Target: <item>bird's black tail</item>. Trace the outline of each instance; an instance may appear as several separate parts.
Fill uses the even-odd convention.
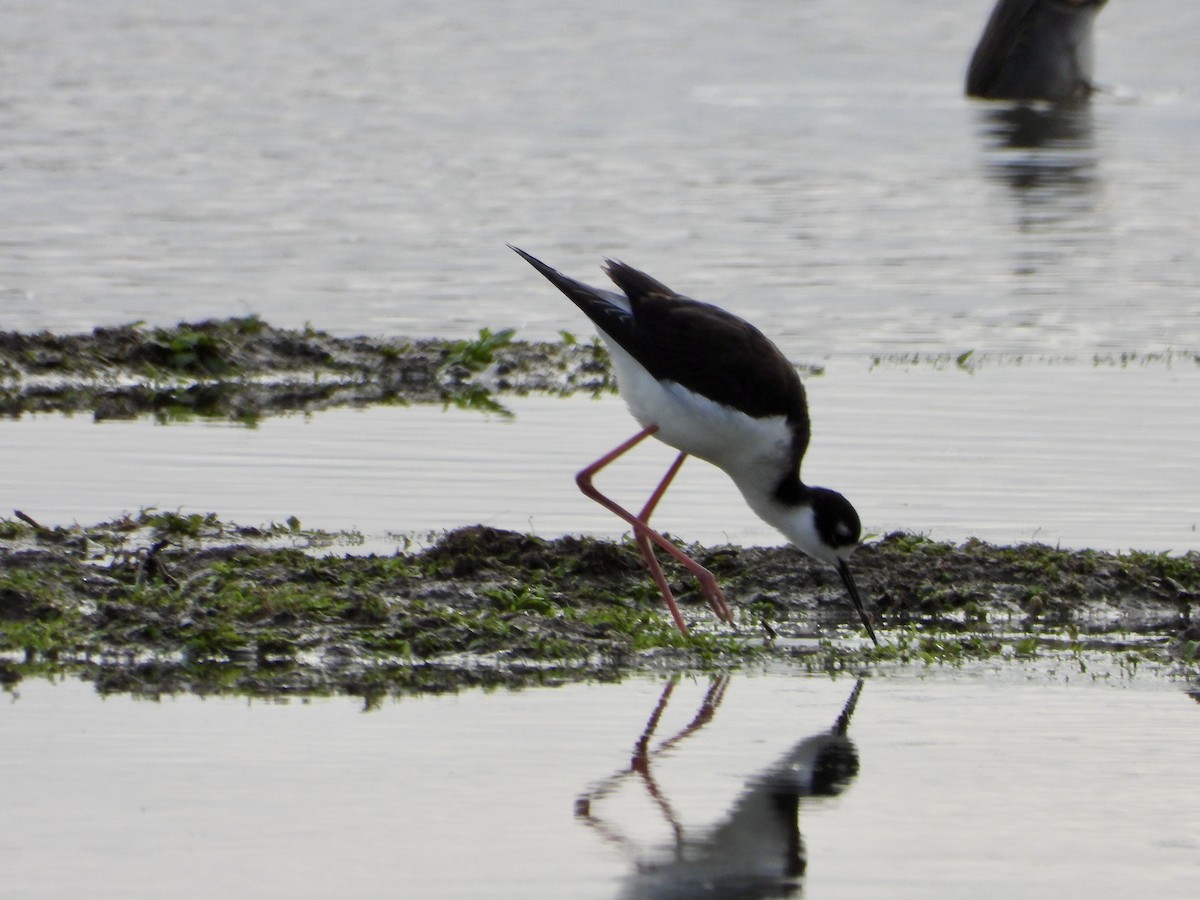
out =
[[[594,302],[596,295],[596,290],[581,282],[567,276],[518,247],[510,244],[508,246],[528,262],[561,291],[576,303],[588,311],[580,300],[590,300]]]
[[[507,246],[522,257],[548,279],[558,287],[565,292],[563,283],[572,281],[558,271],[515,245],[509,244]]]
[[[611,292],[605,293],[596,288],[565,275],[519,248],[510,244],[508,246],[528,262],[574,303],[602,330],[610,332],[621,332],[627,327],[628,309],[614,304],[614,299],[620,296]]]
[[[633,301],[649,297],[677,297],[676,293],[667,286],[643,272],[620,261],[609,259],[605,261],[605,271],[613,282]]]

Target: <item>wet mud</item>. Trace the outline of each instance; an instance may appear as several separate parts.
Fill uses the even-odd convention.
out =
[[[337,337],[312,328],[300,330],[275,327],[254,316],[180,324],[166,329],[137,323],[74,334],[0,332],[0,415],[14,418],[33,413],[91,413],[97,421],[153,416],[162,422],[208,417],[253,423],[265,417],[373,404],[438,404],[505,414],[505,395],[614,392],[616,388],[604,346],[590,334],[585,342],[564,331],[559,342],[517,340],[512,329],[482,329],[475,338],[454,340],[433,338]],[[899,354],[872,357],[871,367],[918,366],[974,372],[984,365],[1057,364],[1082,362],[1073,358],[977,354],[969,350],[958,354]],[[1105,367],[1200,364],[1200,354],[1188,350],[1156,354],[1096,356],[1083,362]],[[820,366],[799,366],[809,377],[823,371]]]
[[[855,570],[882,639],[878,649],[863,638],[836,575],[790,548],[688,547],[721,581],[739,619],[735,629],[717,624],[684,572],[670,572],[693,633],[685,638],[674,631],[633,544],[569,536],[553,540],[483,527],[465,528],[387,556],[345,553],[347,536],[304,530],[296,520],[263,528],[232,525],[214,516],[144,513],[91,527],[45,528],[26,515],[0,521],[0,682],[11,689],[26,677],[67,675],[89,679],[102,691],[154,696],[182,691],[273,696],[346,693],[373,701],[396,694],[618,678],[636,672],[781,666],[794,671],[864,672],[899,667],[1053,664],[1069,668],[1077,677],[1107,677],[1140,669],[1191,679],[1200,675],[1200,555],[1112,554],[1029,545],[1003,547],[972,541],[955,546],[897,533],[865,545],[855,554]]]
[[[476,338],[460,340],[357,337],[342,339],[314,329],[296,330],[274,327],[254,317],[179,324],[172,328],[152,328],[139,324],[101,328],[82,334],[0,332],[0,416],[17,417],[31,412],[92,413],[97,420],[126,419],[152,414],[162,420],[202,416],[251,422],[266,416],[372,404],[438,403],[504,413],[496,395],[506,393],[598,391],[612,388],[606,353],[597,341],[578,342],[569,334],[558,342],[514,341],[512,330],[482,330]]]
[[[480,527],[457,530],[421,548],[403,545],[391,557],[350,553],[356,536],[303,529],[298,521],[247,528],[210,516],[150,512],[88,527],[46,528],[31,514],[0,520],[0,684],[13,686],[25,677],[67,675],[92,679],[100,690],[152,695],[182,691],[267,695],[349,693],[375,698],[399,693],[621,677],[629,672],[780,665],[807,671],[854,671],[891,666],[1021,665],[1057,658],[1090,677],[1142,667],[1195,679],[1200,635],[1200,554],[1111,554],[1029,545],[1002,547],[974,541],[955,546],[897,533],[867,544],[855,554],[855,571],[884,642],[878,649],[864,640],[836,574],[789,548],[689,547],[691,553],[718,576],[738,614],[737,628],[719,627],[683,572],[670,573],[693,633],[685,638],[674,629],[633,544],[575,537],[554,540]],[[164,421],[203,414],[251,422],[263,416],[378,403],[439,403],[502,412],[505,393],[607,391],[614,388],[604,349],[595,341],[521,342],[509,331],[484,331],[471,340],[387,340],[275,328],[254,317],[154,328],[134,324],[77,335],[0,333],[0,413],[89,412],[98,420],[153,415]],[[977,364],[968,353],[952,361],[958,367]]]

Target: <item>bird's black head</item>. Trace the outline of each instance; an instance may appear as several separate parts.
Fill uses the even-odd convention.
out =
[[[812,488],[811,493],[811,501],[816,529],[820,538],[827,546],[836,551],[849,550],[858,544],[861,536],[861,524],[857,512],[847,499],[838,492],[824,488]]]

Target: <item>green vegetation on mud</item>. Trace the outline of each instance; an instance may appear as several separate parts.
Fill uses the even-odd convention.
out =
[[[450,532],[423,549],[399,549],[391,556],[345,554],[334,549],[357,537],[306,530],[295,520],[262,528],[237,527],[211,516],[147,512],[93,527],[44,528],[28,517],[0,520],[0,681],[10,686],[31,675],[73,675],[93,680],[100,690],[155,695],[180,691],[265,695],[347,693],[376,698],[397,693],[613,677],[635,671],[781,665],[803,671],[851,671],[892,666],[961,665],[986,661],[1005,666],[1054,655],[1093,677],[1145,667],[1195,678],[1200,658],[1196,612],[1200,607],[1200,553],[1181,556],[1062,551],[1041,545],[999,547],[972,540],[958,547],[898,533],[866,545],[855,555],[856,571],[881,629],[882,647],[861,641],[836,576],[789,548],[690,547],[691,551],[720,578],[740,616],[738,629],[719,628],[682,574],[674,577],[694,631],[686,639],[674,631],[632,544],[573,537],[550,540],[477,526]]]
[[[942,352],[928,353],[911,352],[876,355],[871,358],[871,368],[909,368],[924,367],[939,370],[953,369],[972,374],[987,366],[1010,366],[1033,365],[1041,366],[1090,365],[1096,368],[1114,368],[1127,369],[1160,366],[1200,366],[1200,352],[1185,350],[1174,350],[1139,353],[1127,351],[1118,353],[1094,354],[1089,358],[1070,355],[1032,355],[1009,353],[986,353],[967,350],[956,354]]]
[[[211,515],[147,512],[91,527],[45,528],[26,515],[0,521],[0,683],[11,685],[30,675],[72,675],[93,679],[102,690],[155,694],[180,690],[264,694],[349,692],[374,697],[400,692],[611,677],[638,670],[782,665],[804,671],[840,671],[895,666],[1015,664],[1059,658],[1092,678],[1147,667],[1195,678],[1200,644],[1200,554],[1109,554],[1030,545],[999,547],[972,540],[957,547],[899,533],[867,544],[855,556],[855,569],[885,641],[878,649],[862,640],[836,574],[788,548],[691,547],[690,552],[717,574],[739,614],[738,628],[717,627],[688,580],[675,571],[673,581],[694,629],[687,639],[675,632],[633,545],[572,537],[550,540],[479,527],[457,530],[418,550],[401,538],[391,557],[344,553],[362,536],[305,530],[295,519],[261,528],[238,527]],[[613,391],[607,356],[598,341],[523,342],[507,328],[464,340],[340,338],[312,329],[280,329],[251,317],[157,328],[136,324],[69,335],[0,333],[0,414],[90,411],[97,420],[154,414],[162,421],[211,415],[251,423],[263,416],[346,405],[436,403],[503,413],[504,394]],[[968,350],[956,356],[877,358],[875,365],[929,365],[975,371],[985,358]],[[1164,359],[1093,360],[1094,365],[1196,364],[1200,355],[1176,354]]]
[[[596,341],[584,345],[566,337],[560,342],[533,343],[514,340],[512,329],[482,329],[474,339],[421,339],[338,338],[311,328],[300,330],[277,328],[253,317],[180,324],[172,328],[151,328],[138,323],[73,335],[0,333],[0,414],[12,417],[39,412],[91,412],[97,420],[130,418],[150,414],[165,422],[196,416],[225,418],[252,424],[263,416],[371,404],[437,403],[504,413],[497,393],[600,391],[613,388],[605,351]]]
[[[138,323],[71,335],[0,332],[0,414],[12,417],[41,412],[91,412],[98,421],[152,415],[162,423],[202,416],[254,423],[265,416],[371,404],[437,403],[503,414],[505,394],[599,392],[616,389],[605,349],[597,339],[582,343],[566,331],[554,343],[517,340],[512,329],[483,329],[471,339],[340,338],[309,327],[302,330],[278,328],[252,316],[155,328]],[[1200,364],[1200,354],[1188,351],[1096,357],[1090,360],[986,354],[968,350],[958,354],[899,354],[872,358],[871,368],[920,366],[974,373],[985,365],[1058,364],[1089,363],[1096,367],[1177,366]],[[809,377],[823,373],[820,366],[801,367]]]

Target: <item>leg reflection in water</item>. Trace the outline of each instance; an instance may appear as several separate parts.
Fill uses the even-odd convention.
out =
[[[743,790],[717,825],[691,836],[654,776],[654,761],[714,720],[730,683],[728,674],[714,678],[695,716],[686,727],[651,749],[652,740],[677,684],[678,676],[668,682],[642,733],[635,742],[631,764],[608,777],[576,800],[576,817],[631,857],[636,866],[623,885],[622,897],[786,897],[797,893],[808,862],[799,827],[801,800],[838,795],[859,772],[858,752],[846,733],[864,683],[858,680],[832,728],[802,739],[766,770],[747,779]],[[642,853],[636,841],[626,836],[597,811],[607,797],[630,779],[637,778],[671,829],[671,844]]]

